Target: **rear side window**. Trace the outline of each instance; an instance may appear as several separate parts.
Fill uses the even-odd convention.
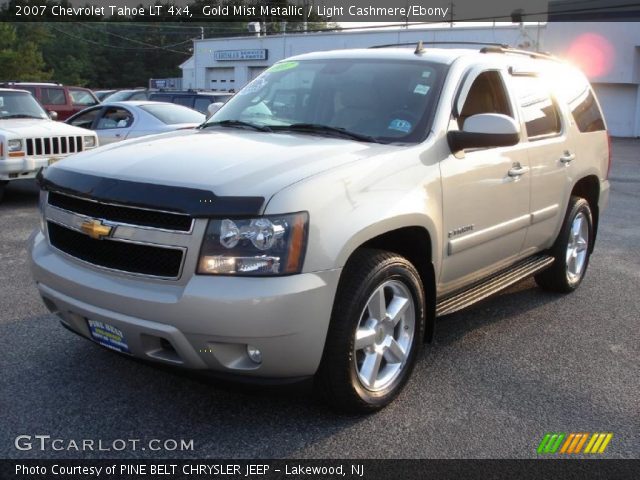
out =
[[[584,133],[605,130],[605,126],[602,114],[599,108],[592,90],[586,78],[578,72],[568,67],[556,67],[550,74],[550,82],[558,99],[568,105],[574,119],[579,130]],[[563,82],[553,82],[553,78],[559,78],[564,78]]]
[[[559,134],[561,130],[561,125],[560,116],[557,107],[552,99],[548,88],[542,80],[535,76],[514,76],[513,81],[518,100],[525,122],[528,138],[533,139]]]
[[[41,87],[41,103],[48,105],[66,105],[66,100],[64,92],[64,89],[58,88],[47,88]]]

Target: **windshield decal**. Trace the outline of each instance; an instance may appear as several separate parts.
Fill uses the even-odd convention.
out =
[[[238,92],[237,95],[242,95],[255,94],[261,90],[267,85],[267,81],[269,76],[267,72],[265,72]]]
[[[415,88],[413,92],[417,94],[424,95],[425,95],[429,92],[430,88],[430,87],[426,85],[418,84]]]
[[[393,119],[390,123],[388,127],[389,130],[394,130],[399,131],[404,133],[408,133],[412,130],[412,125],[409,121],[400,119]]]
[[[287,61],[289,62],[285,62],[277,63],[267,70],[269,72],[279,72],[292,69],[297,67],[299,63],[296,61]]]

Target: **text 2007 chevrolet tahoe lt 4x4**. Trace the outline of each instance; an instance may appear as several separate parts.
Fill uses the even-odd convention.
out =
[[[595,240],[599,214],[608,201],[610,152],[604,121],[594,93],[583,74],[552,58],[499,47],[471,50],[418,48],[389,48],[327,52],[298,56],[275,64],[243,89],[199,129],[134,140],[76,155],[47,169],[40,177],[42,226],[32,237],[30,251],[33,273],[44,302],[70,330],[120,352],[162,363],[264,379],[292,379],[315,376],[319,389],[336,408],[371,412],[389,403],[406,383],[423,340],[432,338],[435,317],[451,313],[532,274],[541,288],[570,293],[583,280]]]

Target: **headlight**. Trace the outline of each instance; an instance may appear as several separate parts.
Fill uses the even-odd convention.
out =
[[[7,143],[8,152],[15,152],[22,151],[22,140],[18,139],[13,139],[15,140],[9,140]]]
[[[83,139],[83,145],[84,149],[87,149],[96,147],[96,137],[92,136],[84,136]]]
[[[293,214],[268,216],[251,219],[213,219],[209,222],[201,250],[198,268],[198,274],[262,276],[300,273],[305,254],[308,226],[308,213],[302,212]]]

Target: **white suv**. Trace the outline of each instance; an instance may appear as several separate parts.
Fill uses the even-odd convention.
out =
[[[98,142],[94,132],[51,120],[45,111],[27,90],[0,89],[0,202],[2,199],[5,186],[10,181],[20,179],[35,178],[37,171],[68,155],[96,147]]]
[[[32,239],[30,253],[34,277],[46,305],[72,331],[119,352],[166,364],[252,378],[291,380],[315,375],[319,391],[337,408],[369,412],[390,403],[407,381],[423,341],[433,338],[435,318],[463,308],[532,274],[541,287],[560,292],[572,292],[583,279],[595,240],[600,212],[608,204],[610,155],[604,121],[590,85],[580,72],[549,57],[498,47],[467,51],[419,47],[349,50],[301,55],[276,64],[250,83],[198,129],[133,140],[74,156],[51,167],[41,177],[43,223]]]

